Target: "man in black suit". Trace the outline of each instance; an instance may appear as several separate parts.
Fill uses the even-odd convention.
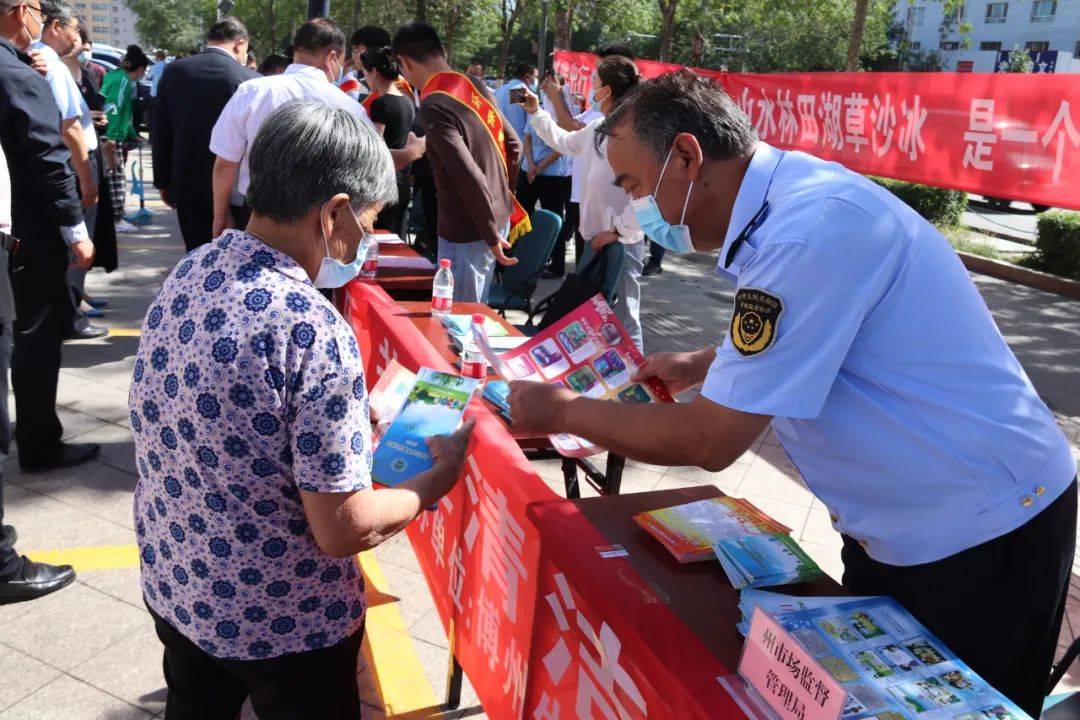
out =
[[[78,464],[97,457],[100,445],[62,443],[63,428],[55,410],[63,338],[73,325],[73,309],[66,277],[69,264],[82,269],[90,268],[95,249],[85,226],[70,155],[60,138],[60,113],[47,81],[27,66],[28,57],[24,51],[40,35],[44,14],[37,0],[0,0],[0,140],[10,168],[12,212],[12,234],[22,242],[11,256],[11,273],[16,312],[12,366],[12,382],[16,397],[16,435],[20,465],[24,471],[39,471]]]
[[[188,251],[211,240],[213,217],[212,174],[215,156],[209,149],[211,132],[222,110],[240,84],[260,75],[244,67],[248,52],[248,31],[238,19],[227,17],[214,24],[208,34],[207,46],[201,53],[177,60],[167,66],[159,83],[152,140],[155,184],[165,202],[176,209],[183,238]]]

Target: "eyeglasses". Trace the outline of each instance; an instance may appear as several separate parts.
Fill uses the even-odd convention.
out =
[[[24,3],[27,9],[34,11],[39,22],[43,23],[45,19],[46,15],[41,6],[34,6],[28,3]]]

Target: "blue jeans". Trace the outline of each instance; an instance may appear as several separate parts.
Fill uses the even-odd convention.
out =
[[[641,290],[641,278],[644,264],[643,260],[646,252],[646,241],[624,245],[625,257],[621,280],[619,289],[620,301],[614,310],[616,315],[624,326],[631,339],[638,349],[643,352],[643,334],[640,316]]]
[[[486,243],[482,241],[476,241],[469,243],[452,243],[439,236],[438,241],[438,259],[450,259],[454,281],[454,302],[487,303],[494,274],[495,259]]]

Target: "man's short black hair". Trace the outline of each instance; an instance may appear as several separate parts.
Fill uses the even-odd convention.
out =
[[[611,44],[601,46],[596,49],[595,54],[600,58],[604,58],[612,56],[622,56],[632,60],[636,60],[635,54],[630,46],[622,44]]]
[[[284,71],[290,63],[289,59],[283,55],[275,54],[271,54],[264,59],[257,69],[258,72],[263,75],[270,75],[277,74]]]
[[[305,50],[309,52],[316,52],[336,50],[340,53],[344,52],[345,46],[345,38],[343,33],[333,21],[325,18],[315,18],[304,23],[296,32],[294,36],[292,46],[294,50]]]
[[[388,31],[383,28],[369,25],[357,29],[352,35],[350,39],[350,46],[355,47],[361,45],[367,48],[378,48],[390,46],[391,41],[391,37]]]
[[[417,62],[423,62],[437,56],[445,57],[444,48],[437,32],[430,24],[422,21],[414,21],[401,26],[395,32],[392,42],[392,50],[395,56],[404,57]]]
[[[686,69],[682,69],[638,84],[611,110],[596,130],[597,141],[612,134],[621,126],[630,128],[641,143],[651,151],[657,163],[663,163],[677,135],[684,133],[692,134],[701,146],[703,154],[710,159],[721,160],[748,156],[756,146],[757,137],[750,120],[717,82]]]
[[[531,73],[535,73],[537,70],[536,66],[527,62],[521,62],[516,65],[513,72],[513,77],[520,79],[522,79]]]
[[[235,17],[228,16],[216,22],[210,28],[207,37],[207,41],[211,43],[242,40],[249,37],[248,31],[244,23]]]

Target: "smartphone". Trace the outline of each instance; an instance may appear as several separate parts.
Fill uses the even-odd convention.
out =
[[[510,89],[509,99],[511,104],[523,105],[525,103],[526,95],[526,89],[522,87]]]

